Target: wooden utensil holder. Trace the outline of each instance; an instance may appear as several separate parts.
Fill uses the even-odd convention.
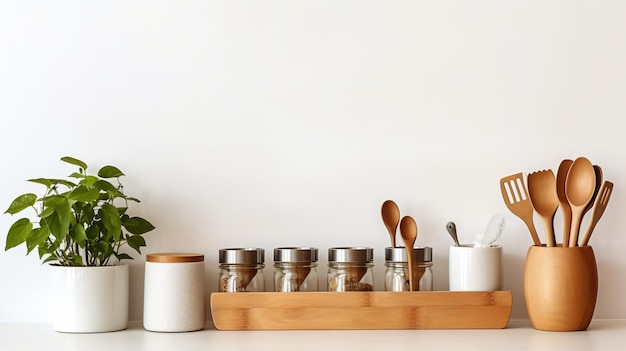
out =
[[[218,330],[328,330],[351,329],[498,329],[505,328],[510,317],[512,302],[512,291],[470,292],[438,292],[434,291],[414,292],[378,292],[308,292],[286,293],[265,292],[249,293],[212,293],[210,302],[213,321]]]
[[[573,247],[557,247],[531,246],[528,251],[526,259],[524,275],[524,291],[529,318],[534,328],[549,331],[577,331],[587,329],[592,319],[595,307],[598,287],[598,277],[595,256],[591,246]]]

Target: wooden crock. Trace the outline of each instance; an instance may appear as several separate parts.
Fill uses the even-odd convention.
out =
[[[550,331],[579,331],[587,329],[592,319],[595,307],[598,287],[598,275],[594,252],[591,246],[573,247],[557,247],[531,246],[527,253],[524,275],[524,291],[527,309],[530,321],[535,329]]]

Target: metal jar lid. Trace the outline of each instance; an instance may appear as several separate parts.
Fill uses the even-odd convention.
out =
[[[146,255],[146,262],[171,263],[177,263],[200,262],[204,262],[204,255],[196,253],[154,253]]]
[[[318,262],[318,249],[311,247],[282,247],[274,249],[274,262]]]
[[[224,249],[219,249],[219,264],[263,264],[265,256],[264,249],[260,248],[228,248]]]
[[[386,262],[407,262],[407,253],[405,247],[385,247],[385,258]],[[413,258],[415,262],[432,262],[432,247],[414,247],[413,250]]]
[[[328,253],[328,261],[331,262],[362,263],[369,263],[373,261],[373,249],[368,247],[337,247],[333,248],[329,248]]]

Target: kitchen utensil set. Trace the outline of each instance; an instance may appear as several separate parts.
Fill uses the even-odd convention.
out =
[[[561,208],[563,216],[563,247],[574,247],[579,246],[579,239],[580,227],[586,212],[593,210],[589,226],[580,242],[580,246],[586,246],[595,227],[607,206],[613,187],[613,183],[603,180],[602,170],[600,166],[594,165],[585,157],[579,157],[573,161],[566,159],[560,163],[556,176],[552,170],[544,170],[530,173],[527,178],[527,185],[525,185],[522,172],[505,177],[500,180],[500,186],[503,199],[509,210],[523,221],[529,229],[534,245],[542,245],[533,222],[534,212],[541,218],[547,247],[557,247],[554,229],[554,219],[556,211]]]
[[[505,219],[502,214],[494,214],[491,218],[484,232],[481,232],[474,236],[473,244],[468,246],[479,247],[489,247],[494,246],[495,241],[498,239],[504,229]],[[456,225],[453,221],[446,223],[446,229],[452,238],[456,247],[467,246],[469,245],[461,245],[458,239]]]

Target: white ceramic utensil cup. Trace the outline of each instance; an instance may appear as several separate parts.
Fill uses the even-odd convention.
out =
[[[462,245],[460,246],[451,246],[449,252],[449,287],[450,291],[493,291],[502,290],[502,246],[478,247],[474,247],[471,245]]]

